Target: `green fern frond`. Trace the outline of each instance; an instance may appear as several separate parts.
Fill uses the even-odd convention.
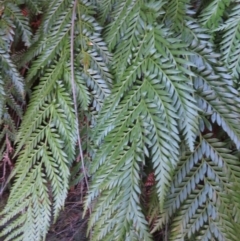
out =
[[[163,7],[166,9],[165,17],[167,22],[170,22],[170,27],[176,31],[182,31],[182,30],[184,26],[184,22],[186,18],[186,15],[188,11],[188,5],[190,1],[188,0],[170,0],[172,1],[168,1],[167,5]]]
[[[78,100],[78,102],[83,110],[88,110],[88,108],[91,102],[91,94],[86,85],[86,83],[84,79],[84,77],[80,71],[76,69],[75,72],[76,93]],[[64,69],[64,75],[67,76],[69,76],[65,78],[71,79],[70,78],[71,74],[70,73],[70,66],[66,66]]]
[[[99,19],[101,23],[104,23],[106,21],[113,9],[115,4],[116,4],[117,0],[104,0],[100,2],[99,2],[97,6],[98,7],[99,7],[100,16]]]
[[[193,42],[198,42],[202,45],[208,46],[212,48],[213,48],[213,44],[211,39],[211,35],[209,34],[207,29],[202,27],[196,19],[188,17],[185,21],[185,24],[183,30],[182,28],[182,32],[181,36],[184,42],[190,44]]]
[[[179,41],[171,38],[169,33],[157,27],[151,29],[147,26],[148,22],[154,21],[151,17],[140,21],[146,21],[145,26],[141,25],[141,32],[136,33],[136,47],[132,49],[123,76],[119,75],[120,82],[115,85],[112,96],[105,103],[93,138],[101,147],[96,153],[91,171],[95,173],[91,191],[86,202],[86,207],[99,196],[96,208],[98,212],[94,213],[90,220],[90,227],[94,228],[94,240],[100,240],[109,235],[112,239],[111,230],[124,239],[131,235],[131,225],[122,234],[114,220],[118,220],[119,215],[126,212],[117,205],[123,201],[125,196],[121,192],[129,182],[122,181],[127,179],[125,167],[129,161],[129,151],[133,153],[132,124],[137,122],[136,116],[140,116],[142,130],[137,132],[142,132],[145,149],[142,151],[151,159],[156,180],[156,191],[158,195],[159,207],[163,208],[167,192],[171,182],[173,171],[177,164],[179,153],[179,141],[178,137],[179,129],[182,130],[189,146],[193,149],[198,126],[198,114],[195,105],[195,101],[192,97],[192,82],[185,78],[183,73],[183,61],[179,59],[180,54],[188,56],[187,46]],[[109,202],[102,202],[102,195],[111,198]],[[122,43],[118,43],[116,52],[120,48]],[[111,216],[111,224],[105,224]],[[150,6],[142,6],[143,10]],[[178,50],[182,47],[187,50]],[[122,169],[124,172],[118,176]],[[178,119],[184,120],[178,123]],[[138,18],[133,19],[138,22]],[[110,30],[107,34],[112,34]],[[142,213],[142,223],[144,217]],[[187,60],[184,64],[188,65]]]
[[[214,1],[209,1],[209,4],[203,9],[201,14],[200,17],[200,22],[205,26],[210,29],[212,29],[216,28],[219,24],[224,12],[229,5],[231,1],[232,0],[212,0]]]
[[[48,10],[44,16],[44,20],[43,28],[44,33],[49,33],[49,30],[52,29],[52,26],[57,24],[55,23],[58,22],[59,22],[59,17],[61,18],[65,16],[68,11],[66,10],[71,9],[73,1],[71,0],[64,0],[58,1],[60,0],[55,0],[51,2],[52,3],[48,6]]]
[[[26,46],[30,46],[31,45],[31,41],[32,33],[30,28],[29,19],[23,15],[21,11],[15,4],[9,3],[5,6],[4,13],[5,14],[12,19],[15,24],[17,28],[21,33],[23,42],[24,42]]]
[[[1,5],[3,13],[1,17],[0,24],[0,65],[1,63],[0,72],[0,128],[1,132],[0,139],[0,165],[2,169],[1,175],[1,180],[2,184],[1,188],[1,194],[6,184],[9,173],[8,172],[12,170],[13,162],[12,157],[14,153],[14,148],[12,143],[15,141],[16,135],[16,130],[23,113],[22,108],[25,91],[24,88],[24,81],[11,57],[11,47],[13,43],[14,39],[14,35],[16,32],[13,27],[14,18],[9,12],[9,6],[13,7],[13,11],[17,10],[14,14],[18,15],[20,10],[16,7],[10,3],[3,5]],[[23,19],[18,21],[23,21],[23,24],[28,24],[28,22]],[[29,26],[25,26],[27,30]]]
[[[112,13],[114,16],[114,21],[108,26],[106,32],[107,30],[106,42],[107,42],[110,49],[111,51],[114,47],[118,42],[118,41],[126,31],[127,27],[126,23],[130,23],[136,21],[136,15],[138,15],[140,10],[140,8],[142,1],[140,0],[129,1],[131,0],[127,1],[124,1],[116,3],[117,5]]]
[[[26,53],[22,66],[26,67],[25,65],[28,61],[32,62],[25,80],[30,88],[35,84],[27,109],[22,121],[16,140],[17,149],[15,155],[17,159],[16,167],[10,176],[15,176],[8,202],[1,214],[1,223],[2,231],[0,235],[8,240],[44,240],[52,221],[55,221],[64,204],[68,191],[71,164],[76,157],[76,146],[78,126],[77,119],[74,112],[71,94],[72,93],[70,63],[70,37],[72,5],[66,5],[66,1],[54,1],[43,14],[43,21],[37,33],[34,43]],[[80,41],[75,41],[74,46],[75,51],[73,57],[76,62],[74,78],[77,90],[77,99],[81,101],[79,107],[85,117],[90,107],[100,109],[104,99],[110,92],[109,86],[111,82],[108,66],[111,57],[104,42],[100,36],[101,29],[92,16],[87,16],[87,13],[94,14],[92,6],[86,1],[80,1],[78,7],[87,10],[82,16],[82,12],[76,12],[76,26],[74,35],[75,39],[80,36]],[[47,24],[49,13],[53,13],[55,21]],[[17,107],[13,97],[6,103]],[[85,62],[84,53],[88,53],[89,59]],[[101,105],[94,105],[95,98]],[[55,6],[54,14],[51,7]],[[46,38],[41,37],[44,32]],[[86,148],[83,142],[84,151]]]
[[[227,20],[219,29],[223,30],[223,39],[221,42],[221,47],[222,59],[229,67],[234,77],[239,78],[240,68],[240,37],[240,13],[239,15],[240,9],[239,4],[235,4],[237,5],[231,10],[233,11],[229,14],[229,18]]]
[[[238,148],[239,146],[239,131],[235,120],[239,115],[239,110],[232,104],[235,103],[237,107],[239,101],[239,97],[233,87],[233,82],[231,77],[228,73],[226,69],[217,62],[219,55],[214,54],[209,47],[199,45],[196,43],[191,47],[198,57],[192,57],[192,62],[196,64],[197,68],[194,72],[197,78],[195,80],[195,88],[199,90],[196,94],[196,98],[198,99],[199,107],[205,112],[211,115],[211,120],[221,126],[227,133]],[[220,77],[222,80],[222,85],[220,85],[218,80]],[[227,95],[225,94],[226,90],[229,91]]]
[[[93,240],[102,240],[110,231],[110,226],[114,227],[111,236],[114,237],[124,238],[127,232],[130,232],[129,227],[134,224],[137,230],[139,230],[138,234],[139,239],[150,240],[150,236],[147,230],[147,224],[140,208],[140,201],[139,197],[140,193],[139,184],[140,178],[139,174],[140,168],[140,164],[144,159],[144,153],[142,149],[144,142],[141,138],[136,140],[136,138],[141,130],[141,122],[137,120],[136,125],[130,129],[126,133],[129,137],[129,141],[133,143],[131,147],[124,149],[120,157],[117,153],[121,149],[112,150],[114,156],[118,159],[109,159],[116,161],[111,161],[108,166],[109,173],[108,177],[104,174],[95,180],[96,185],[100,185],[103,191],[102,195],[106,195],[109,196],[108,203],[102,202],[99,203],[99,209],[102,210],[100,217],[99,213],[93,214],[92,219],[96,221],[99,220],[98,224],[100,229],[96,228],[93,235]],[[107,223],[106,221],[109,215],[115,215],[118,222],[114,223]],[[120,212],[115,213],[114,211],[120,208],[124,207],[124,209]],[[119,183],[116,178],[116,175],[124,181]],[[120,201],[121,196],[125,197],[120,204]],[[110,210],[106,204],[112,205],[111,206]],[[116,179],[116,183],[110,179]],[[115,193],[117,189],[121,193]],[[105,178],[107,182],[102,182]],[[135,109],[138,110],[138,104]],[[135,211],[132,217],[132,211]],[[114,165],[116,162],[117,166]],[[118,194],[118,197],[115,195]]]
[[[59,52],[61,48],[65,45],[68,40],[70,28],[70,26],[66,26],[65,31],[60,32],[60,36],[56,35],[53,37],[49,39],[49,41],[46,46],[43,50],[42,54],[39,56],[37,60],[33,62],[32,66],[28,73],[26,80],[28,82],[34,78],[34,77],[38,76],[41,70],[45,70],[46,69],[44,68],[49,66],[49,63]]]
[[[224,185],[223,191],[228,187],[226,179],[222,176],[218,167],[214,166],[220,158],[210,155],[208,150],[201,150],[202,154],[198,153],[195,144],[199,134],[199,121],[202,126],[200,130],[205,130],[204,121],[211,128],[209,118],[212,123],[216,122],[229,136],[239,149],[239,132],[237,126],[239,100],[237,92],[233,87],[233,81],[226,68],[219,61],[221,55],[214,53],[214,47],[207,29],[202,28],[193,18],[185,16],[188,12],[186,3],[182,5],[181,20],[175,21],[183,29],[181,36],[185,43],[178,38],[179,34],[176,30],[157,26],[162,6],[151,8],[151,3],[123,1],[111,6],[109,1],[109,17],[114,16],[114,21],[107,26],[105,32],[105,37],[114,56],[113,69],[117,82],[114,86],[111,96],[107,98],[101,111],[92,137],[96,145],[96,152],[92,166],[93,180],[92,187],[85,203],[85,211],[92,202],[96,202],[89,224],[93,231],[93,240],[114,239],[113,231],[123,239],[133,238],[137,239],[139,233],[130,233],[134,227],[129,224],[123,233],[119,232],[117,221],[123,211],[118,205],[124,198],[122,191],[125,185],[125,166],[128,161],[130,152],[133,156],[133,140],[131,142],[132,124],[137,122],[136,115],[140,118],[144,130],[138,132],[144,135],[144,159],[149,158],[153,169],[156,182],[155,186],[159,205],[156,209],[155,214],[160,210],[163,214],[159,221],[161,227],[169,222],[173,215],[178,215],[174,220],[171,240],[195,239],[204,240],[210,238],[221,239],[228,236],[220,217],[227,215],[227,222],[232,219],[232,214],[226,204],[227,192],[222,197],[221,190],[216,187],[219,179]],[[168,191],[174,177],[174,170],[178,171],[181,137],[183,137],[188,147],[195,156],[199,155],[199,159],[195,158],[196,163],[189,164],[193,176],[186,176],[186,187],[178,200],[173,205],[172,209],[168,210]],[[222,209],[212,204],[216,195]],[[229,235],[234,235],[236,227],[232,224]],[[211,145],[217,148],[219,144],[215,139]],[[205,178],[207,170],[209,180]],[[213,162],[208,167],[209,159]],[[207,215],[212,215],[209,222]],[[181,182],[185,180],[178,180],[173,183]],[[185,158],[183,163],[188,163]],[[190,37],[186,40],[188,33]],[[152,233],[157,229],[153,228]],[[232,155],[232,160],[236,161]],[[202,163],[197,162],[202,159]],[[224,152],[222,147],[220,151]]]
[[[45,100],[45,104],[40,107],[49,109],[39,121],[38,125],[32,130],[24,144],[24,148],[19,157],[16,172],[16,181],[10,195],[8,204],[2,212],[3,217],[1,224],[6,222],[25,209],[27,217],[22,226],[17,228],[13,233],[19,233],[23,234],[23,240],[27,240],[30,234],[34,240],[40,240],[45,237],[47,231],[50,223],[52,209],[55,220],[64,203],[67,194],[69,173],[69,169],[68,164],[75,155],[75,151],[74,144],[76,141],[75,129],[76,123],[73,124],[71,128],[68,124],[68,119],[71,115],[74,117],[73,111],[71,105],[71,99],[65,93],[66,91],[59,82],[52,90],[53,92],[49,94]],[[14,228],[10,225],[7,230],[3,231],[0,235],[4,235]],[[40,227],[36,228],[38,222],[44,223],[40,232]],[[50,207],[50,199],[49,192],[52,192],[52,207]],[[31,231],[29,228],[30,223],[33,225]],[[35,110],[30,108],[30,113]],[[44,123],[48,120],[48,124]],[[29,202],[25,202],[26,198]],[[28,232],[34,232],[31,234]],[[21,219],[22,217],[17,217]]]
[[[76,60],[81,66],[80,72],[77,71],[81,77],[85,81],[86,85],[92,91],[88,94],[91,95],[91,103],[94,109],[98,111],[101,109],[103,101],[110,93],[110,89],[112,78],[108,66],[111,60],[111,56],[104,41],[103,40],[100,35],[102,29],[92,16],[86,14],[88,13],[95,14],[94,8],[86,1],[82,1],[77,4],[76,11],[79,17],[76,23],[76,33],[78,37],[75,45],[77,49],[79,49],[76,56]],[[84,100],[88,101],[87,99]]]
[[[8,90],[10,89],[6,90],[5,105],[6,105],[11,108],[11,110],[15,112],[15,113],[18,117],[18,118],[22,119],[23,113],[23,111],[21,105],[19,104],[17,99],[15,99],[14,95]]]
[[[50,66],[53,62],[52,60],[61,52],[59,51],[65,47],[69,39],[71,18],[71,13],[72,9],[68,2],[64,1],[54,1],[48,8],[50,12],[49,14],[48,10],[44,16],[48,16],[47,18],[43,17],[43,22],[39,29],[38,33],[40,36],[30,48],[23,60],[22,65],[26,64],[29,61],[34,57],[38,55],[38,58],[32,62],[32,65],[29,71],[27,77],[25,81],[33,83],[33,79],[41,75],[45,68]],[[58,16],[58,19],[54,21],[49,17],[54,9],[57,11],[52,15],[53,19],[55,15]],[[64,8],[64,11],[60,11],[65,5],[69,6]],[[45,29],[44,26],[48,26],[48,29]],[[45,36],[44,38],[40,35],[44,34]],[[60,7],[60,10],[57,8]]]
[[[27,67],[27,65],[31,60],[40,55],[45,48],[45,47],[47,43],[47,38],[43,38],[42,36],[34,42],[33,43],[24,54],[21,59],[22,60],[17,61],[17,63],[19,66],[20,67]],[[41,33],[41,31],[38,32]]]
[[[26,142],[32,132],[41,125],[42,120],[44,120],[46,116],[49,112],[49,109],[45,107],[43,110],[42,107],[47,100],[48,102],[49,96],[56,82],[61,76],[63,72],[64,62],[65,60],[66,62],[66,56],[63,56],[63,58],[59,60],[59,62],[51,66],[46,72],[45,76],[41,78],[41,82],[37,87],[31,97],[31,101],[28,108],[29,112],[25,114],[25,119],[22,124],[18,137],[16,141],[19,143],[18,146],[17,152],[21,149]],[[38,113],[33,115],[32,113]]]
[[[42,13],[43,7],[44,6],[46,1],[40,0],[41,1],[33,0],[24,0],[24,2],[30,10],[31,14],[35,15],[38,14]]]
[[[239,182],[239,173],[233,169],[238,161],[236,157],[230,154],[228,149],[224,148],[225,144],[220,142],[210,137],[212,135],[200,136],[200,141],[194,153],[189,153],[183,158],[174,178],[165,208],[165,212],[159,220],[158,224],[162,226],[169,218],[174,216],[174,221],[172,227],[172,240],[183,240],[184,236],[189,238],[194,234],[201,230],[196,240],[204,240],[209,237],[215,236],[219,240],[232,237],[231,240],[238,240],[233,236],[234,224],[230,225],[233,214],[227,196],[233,194],[228,187],[233,184]],[[220,221],[224,214],[224,220],[229,220],[227,227]],[[225,210],[220,209],[225,206]],[[234,180],[232,177],[234,174]]]
[[[15,241],[44,240],[51,224],[56,220],[67,196],[69,184],[74,185],[80,181],[87,189],[84,213],[90,213],[88,231],[92,241],[123,240],[130,241],[164,239],[178,241],[213,240],[220,241],[238,241],[240,226],[240,197],[239,190],[240,176],[239,155],[240,141],[239,121],[240,117],[240,99],[237,89],[240,71],[239,24],[239,1],[221,0],[161,0],[103,0],[99,1],[77,0],[19,0],[15,1],[1,1],[0,12],[0,162],[1,172],[7,160],[7,174],[2,177],[0,195],[10,179],[11,188],[8,202],[0,214],[0,239]],[[152,181],[148,182],[151,173]],[[95,19],[100,19],[101,25]],[[80,144],[76,146],[77,139]]]
[[[20,75],[15,65],[11,59],[10,55],[5,50],[0,47],[0,60],[5,75],[6,75],[11,79],[12,83],[13,84],[20,95],[23,99],[24,94],[24,90],[23,79]]]

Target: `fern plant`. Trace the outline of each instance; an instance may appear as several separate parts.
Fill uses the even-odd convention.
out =
[[[41,18],[41,24],[35,34],[34,38],[27,38],[27,31],[30,27],[27,19],[21,14],[22,23],[28,23],[22,31],[22,38],[28,48],[26,52],[17,64],[20,68],[30,64],[25,80],[25,91],[31,91],[28,106],[15,139],[16,147],[15,155],[17,159],[16,167],[12,173],[15,177],[7,205],[2,212],[1,225],[10,222],[2,231],[0,235],[5,237],[5,240],[41,240],[45,239],[52,217],[55,221],[67,195],[71,164],[76,157],[76,143],[79,129],[76,114],[74,110],[74,105],[85,111],[84,115],[90,113],[89,122],[94,121],[94,111],[99,110],[105,97],[109,94],[109,85],[111,81],[111,76],[108,72],[107,64],[110,58],[107,48],[99,35],[101,28],[93,18],[94,8],[86,1],[76,1],[76,8],[73,13],[73,1],[65,0],[48,3],[42,2],[42,9],[31,9],[36,3],[26,0],[24,7],[33,14],[44,9],[44,13]],[[22,91],[24,96],[24,89],[18,72],[11,62],[8,51],[5,58],[9,61],[9,67],[3,70],[9,71],[18,91]],[[13,9],[9,14],[9,18],[18,17],[20,9],[12,3]],[[77,103],[73,103],[72,92],[77,95]],[[5,15],[8,4],[3,5]],[[72,56],[70,50],[74,46],[74,52]],[[72,57],[76,65],[70,64]],[[75,24],[73,33],[71,26]],[[73,78],[74,83],[70,84]]]
[[[239,164],[230,147],[212,135],[216,135],[213,128],[218,131],[222,129],[229,137],[235,148],[239,149],[239,131],[238,127],[239,111],[239,98],[234,83],[234,77],[232,68],[220,61],[226,62],[225,52],[229,41],[225,39],[219,44],[221,52],[217,54],[218,46],[212,37],[220,23],[221,34],[228,31],[233,31],[231,25],[226,31],[223,14],[231,1],[213,1],[205,6],[198,14],[188,1],[116,1],[109,7],[110,1],[102,1],[101,19],[105,19],[108,24],[105,31],[105,38],[114,56],[113,69],[116,82],[110,97],[106,99],[92,137],[97,146],[92,166],[93,182],[86,203],[86,208],[94,201],[94,210],[89,223],[89,232],[92,228],[92,240],[152,240],[150,233],[154,234],[158,230],[168,226],[167,240],[238,240],[238,223],[236,218],[239,208],[239,197],[236,193],[239,181]],[[143,189],[142,179],[153,171],[155,180],[151,193],[152,197],[145,210],[141,196]],[[227,21],[233,24],[239,13],[235,11]],[[229,57],[238,66],[238,60],[234,51]],[[232,48],[239,46],[239,36],[235,36],[235,41]],[[234,4],[229,7],[238,8],[238,4]],[[150,219],[154,223],[149,230]]]
[[[67,196],[69,183],[77,183],[80,178],[75,176],[81,169],[87,188],[90,177],[90,187],[85,198],[84,214],[89,213],[88,235],[92,241],[103,240],[154,240],[160,232],[163,240],[238,240],[239,234],[240,202],[239,188],[240,178],[239,151],[240,145],[240,100],[238,91],[240,67],[240,1],[222,0],[198,1],[182,0],[101,0],[97,1],[77,0],[57,0],[51,1],[20,0],[16,1],[0,1],[0,12],[0,81],[1,169],[3,173],[1,194],[8,183],[12,183],[7,204],[0,214],[1,236],[4,240],[44,240],[51,224],[56,220]],[[72,172],[71,167],[74,161],[79,163]]]

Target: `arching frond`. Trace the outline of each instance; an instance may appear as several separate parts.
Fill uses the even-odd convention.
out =
[[[239,0],[233,8],[232,11],[229,16],[228,20],[219,28],[219,30],[223,30],[223,39],[221,43],[221,47],[222,59],[228,65],[231,70],[232,73],[235,78],[239,78],[240,66],[240,35],[240,13]]]
[[[200,20],[203,25],[210,29],[214,29],[215,28],[219,25],[220,21],[223,16],[224,12],[229,5],[231,1],[232,0],[214,0],[208,2],[206,8],[203,9],[201,13]]]
[[[20,31],[22,39],[26,46],[30,46],[31,44],[31,40],[32,32],[29,25],[29,19],[25,16],[22,13],[19,7],[18,7],[10,2],[11,3],[6,4],[4,11],[4,14],[8,15],[6,16],[13,20],[13,22],[16,26],[18,31]]]
[[[90,217],[87,231],[91,241],[137,241],[141,240],[208,241],[239,241],[240,229],[240,171],[239,160],[240,138],[239,124],[240,116],[240,100],[238,91],[240,71],[240,34],[239,1],[221,0],[76,0],[9,0],[0,2],[0,196],[11,185],[7,203],[0,213],[0,239],[12,241],[44,241],[51,224],[55,222],[67,196],[69,183],[76,185],[80,181],[83,189],[81,194],[85,199],[84,214]]]
[[[7,240],[44,240],[49,229],[51,222],[56,220],[60,211],[63,207],[68,191],[68,185],[70,177],[70,168],[76,156],[76,146],[78,126],[77,119],[72,98],[72,89],[71,80],[72,76],[70,62],[70,39],[79,37],[80,41],[74,43],[75,52],[73,57],[76,62],[74,76],[77,98],[82,103],[78,106],[83,114],[88,115],[88,109],[93,106],[95,110],[99,110],[105,97],[110,93],[109,86],[111,82],[111,75],[108,69],[108,62],[111,58],[106,46],[100,35],[101,29],[92,16],[86,14],[93,14],[92,8],[87,1],[79,1],[78,5],[79,11],[76,12],[76,26],[75,31],[71,37],[71,19],[73,12],[73,6],[68,2],[59,0],[47,5],[47,10],[43,14],[42,22],[37,33],[39,37],[34,40],[34,44],[25,53],[24,64],[18,64],[24,68],[28,61],[32,61],[25,80],[29,88],[33,90],[17,136],[13,138],[16,142],[16,150],[15,155],[17,159],[16,166],[11,175],[15,178],[7,204],[1,212],[1,231],[0,236]],[[6,76],[16,85],[14,90],[23,91],[22,79],[12,61],[8,52],[3,47],[0,53]],[[5,89],[9,97],[4,100],[8,106],[10,106],[21,116],[22,112],[17,109],[18,104]],[[90,10],[84,13],[80,12],[80,6]],[[95,95],[101,105],[94,106]],[[89,59],[85,63],[84,53],[90,55]]]
[[[231,220],[233,214],[231,209],[227,200],[227,195],[232,195],[231,190],[228,189],[229,182],[233,185],[239,181],[239,174],[234,168],[238,161],[236,157],[230,154],[228,149],[224,148],[224,144],[210,137],[212,135],[201,136],[200,141],[194,153],[187,153],[180,163],[173,181],[166,205],[165,210],[158,221],[158,225],[162,226],[166,221],[173,217],[172,233],[171,240],[183,240],[185,236],[189,238],[196,233],[195,240],[209,240],[208,237],[214,237],[218,240],[237,240],[233,219]]]

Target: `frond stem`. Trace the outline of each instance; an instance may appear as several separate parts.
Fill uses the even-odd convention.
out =
[[[89,185],[86,172],[84,161],[83,153],[82,149],[80,132],[78,122],[79,124],[78,110],[77,105],[76,90],[74,78],[74,25],[76,12],[77,0],[75,0],[74,3],[72,15],[71,26],[71,44],[70,48],[71,54],[71,84],[73,96],[74,106],[75,113],[77,125],[77,139],[80,155],[85,182],[86,182],[87,190],[89,190]],[[89,206],[89,211],[91,214],[91,209]]]

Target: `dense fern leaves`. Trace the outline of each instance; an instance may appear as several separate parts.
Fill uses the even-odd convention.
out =
[[[239,240],[240,220],[240,167],[239,163],[240,133],[239,125],[240,115],[239,81],[240,65],[240,14],[239,1],[221,0],[101,0],[97,1],[79,0],[20,0],[16,1],[1,1],[0,6],[0,169],[2,186],[0,190],[1,196],[10,176],[12,186],[7,204],[0,214],[0,240],[43,241],[51,225],[56,220],[67,196],[69,181],[76,184],[84,172],[88,172],[91,182],[85,201],[85,214],[89,213],[88,233],[91,241],[108,240],[148,241],[164,239],[178,241]],[[74,160],[80,161],[70,173]],[[81,137],[80,146],[76,145],[79,133]]]
[[[223,38],[221,44],[221,49],[223,61],[226,62],[235,78],[239,79],[240,66],[240,62],[239,58],[240,50],[239,48],[240,44],[240,26],[239,1],[235,1],[237,2],[231,6],[231,12],[228,19],[218,28],[223,34]]]
[[[32,39],[26,26],[27,20],[16,5],[11,4],[11,10],[16,12],[16,26],[21,31],[22,39],[26,46],[30,46],[23,56],[23,63],[18,64],[24,67],[31,60],[31,64],[25,79],[26,87],[32,91],[28,105],[16,138],[9,135],[5,126],[8,118],[7,114],[3,115],[3,134],[0,141],[5,137],[16,142],[16,149],[15,156],[17,160],[16,166],[12,174],[15,178],[7,204],[1,212],[1,223],[2,229],[0,236],[7,240],[44,240],[49,229],[51,223],[57,219],[59,212],[63,207],[68,191],[68,184],[70,177],[70,169],[72,162],[77,158],[76,150],[77,132],[82,130],[78,127],[77,118],[74,109],[71,81],[72,77],[75,82],[76,93],[78,102],[77,106],[85,116],[90,115],[89,122],[94,121],[94,111],[98,111],[101,107],[104,99],[110,92],[111,77],[107,65],[111,58],[106,46],[100,36],[101,29],[93,17],[94,9],[87,1],[78,1],[75,16],[75,32],[71,33],[71,19],[73,12],[73,1],[54,1],[44,6],[45,11],[41,18],[41,23],[36,33],[36,38]],[[22,111],[17,111],[18,103],[14,103],[14,97],[4,89],[4,77],[13,82],[14,90],[24,96],[23,81],[9,54],[8,46],[2,46],[1,53],[1,71],[3,78],[1,78],[1,93],[8,95],[5,99],[7,105],[12,107],[22,118]],[[32,1],[26,1],[27,10],[29,14],[42,13],[37,4]],[[70,48],[71,38],[74,42],[74,50],[74,76],[71,75],[70,54]],[[6,142],[3,160],[7,158],[8,150],[11,146]],[[15,134],[16,130],[9,123],[8,129]],[[5,111],[4,106],[1,102],[1,112]],[[9,44],[13,39],[9,39]]]
[[[239,174],[238,161],[237,157],[233,156],[223,143],[218,140],[211,137],[212,133],[204,136],[200,136],[200,140],[194,153],[187,153],[180,162],[174,177],[167,201],[165,205],[165,210],[158,220],[157,225],[162,226],[167,220],[171,220],[172,224],[171,236],[171,240],[183,240],[183,238],[192,238],[192,234],[196,240],[208,240],[209,236],[218,240],[238,240],[234,233],[236,228],[234,219],[233,218],[234,214],[230,207],[229,196],[234,197],[233,189],[228,185],[238,185],[239,179]]]
[[[218,26],[224,13],[226,9],[229,5],[231,1],[232,0],[213,0],[215,1],[210,1],[202,12],[200,22],[207,27],[212,29]]]
[[[90,219],[89,230],[93,229],[92,240],[129,240],[129,236],[134,240],[152,240],[148,230],[148,216],[144,215],[143,204],[139,196],[143,194],[144,189],[139,176],[144,177],[146,165],[152,169],[155,181],[152,201],[149,205],[151,219],[161,216],[153,225],[152,233],[173,221],[170,235],[172,240],[209,240],[213,238],[220,240],[236,239],[236,226],[232,225],[229,229],[225,229],[223,220],[233,222],[233,215],[227,206],[229,195],[234,199],[234,194],[226,192],[228,184],[236,186],[239,181],[237,175],[235,181],[230,178],[234,165],[238,165],[237,158],[229,154],[229,150],[223,148],[224,144],[209,136],[203,137],[199,132],[213,129],[211,123],[217,123],[229,136],[238,149],[240,145],[239,129],[236,121],[239,117],[239,97],[233,85],[232,77],[220,61],[220,55],[215,53],[207,30],[192,18],[193,12],[188,9],[187,0],[178,4],[174,1],[113,1],[102,1],[101,21],[109,18],[109,24],[105,30],[105,38],[114,56],[113,69],[116,80],[111,96],[107,98],[101,111],[92,137],[96,144],[96,152],[92,164],[93,183],[86,202],[86,207],[94,201],[94,211]],[[218,27],[218,22],[229,2],[214,1],[206,7],[206,12],[200,17],[202,22],[208,28],[213,21]],[[222,174],[219,168],[226,165],[226,173]],[[189,150],[190,160],[185,155],[185,150]],[[135,168],[131,171],[130,162]],[[213,202],[222,203],[216,206]],[[140,152],[141,156],[134,154]],[[136,195],[132,200],[131,195]],[[135,143],[140,142],[140,146]]]
[[[27,18],[24,18],[21,13],[20,8],[16,6],[10,1],[0,4],[0,45],[0,164],[2,172],[1,173],[1,184],[3,188],[6,185],[8,176],[13,167],[13,162],[12,157],[14,153],[14,147],[13,143],[16,137],[16,132],[18,124],[22,118],[25,92],[24,85],[24,80],[20,74],[14,61],[11,56],[11,49],[12,43],[16,37],[14,35],[18,33],[17,31],[22,31],[22,41],[26,41],[25,44],[29,46],[31,34],[29,23]],[[2,196],[3,189],[1,187],[0,192]],[[21,25],[21,30],[17,28]]]

